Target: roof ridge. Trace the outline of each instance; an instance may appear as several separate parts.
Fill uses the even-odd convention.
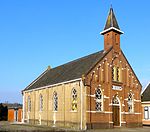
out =
[[[71,79],[74,79],[80,76],[81,77],[86,71],[87,73],[87,68],[92,68],[90,67],[98,61],[96,60],[100,60],[101,57],[105,54],[104,50],[102,50],[91,54],[87,55],[84,56],[74,60],[58,66],[51,69],[47,70],[40,75],[40,76],[27,86],[22,92],[28,90],[33,89],[44,86],[51,84],[55,84],[63,81],[67,81]]]

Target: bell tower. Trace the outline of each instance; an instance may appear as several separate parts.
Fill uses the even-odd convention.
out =
[[[112,46],[115,52],[119,52],[120,50],[120,35],[124,33],[120,30],[120,29],[116,19],[115,15],[113,11],[113,9],[111,6],[109,13],[109,15],[108,15],[106,23],[104,29],[104,30],[99,34],[104,35],[104,50],[106,51],[110,49]]]

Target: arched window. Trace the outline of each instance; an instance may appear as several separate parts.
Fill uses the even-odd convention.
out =
[[[95,107],[96,111],[102,111],[103,103],[102,92],[100,88],[97,88],[95,92],[95,98],[96,102],[94,103],[96,103]]]
[[[116,94],[112,101],[113,105],[119,105],[119,101],[117,96]]]
[[[134,109],[133,105],[134,106],[133,98],[133,94],[131,93],[129,93],[128,100],[128,112],[133,112],[133,107]]]
[[[31,99],[29,95],[28,98],[28,102],[27,100],[28,104],[28,112],[32,111],[31,110]]]
[[[119,67],[115,66],[113,66],[112,69],[112,80],[114,81],[121,82],[121,71]]]
[[[77,111],[77,92],[75,88],[73,88],[72,90],[71,97],[72,95],[72,100],[71,107],[72,111]]]
[[[57,92],[54,91],[53,98],[53,107],[54,111],[58,111],[58,97]]]
[[[39,107],[40,105],[40,111],[43,111],[43,97],[40,93],[40,100],[39,100],[40,102]]]

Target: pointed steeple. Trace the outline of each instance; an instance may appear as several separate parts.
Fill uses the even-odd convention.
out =
[[[104,50],[106,51],[110,49],[112,46],[114,50],[116,52],[120,52],[121,48],[120,47],[120,35],[124,33],[121,31],[117,22],[117,20],[113,11],[113,8],[111,7],[108,15],[106,23],[104,29],[101,33],[103,36],[104,34]]]
[[[117,32],[121,34],[123,34],[123,33],[120,29],[117,21],[115,15],[113,11],[113,9],[111,6],[109,13],[109,15],[108,15],[106,23],[104,29],[101,33],[102,35],[111,30],[115,30]]]

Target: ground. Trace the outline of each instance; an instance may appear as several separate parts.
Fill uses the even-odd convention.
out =
[[[72,130],[66,129],[68,130],[61,128],[54,128],[46,126],[36,126],[24,124],[14,124],[13,122],[13,124],[6,122],[0,122],[0,132],[55,132],[53,131],[60,132],[74,132],[78,131],[79,132],[79,130]],[[87,132],[150,132],[150,126],[143,126],[143,128],[120,128],[108,129],[104,129],[90,130],[84,131]]]

